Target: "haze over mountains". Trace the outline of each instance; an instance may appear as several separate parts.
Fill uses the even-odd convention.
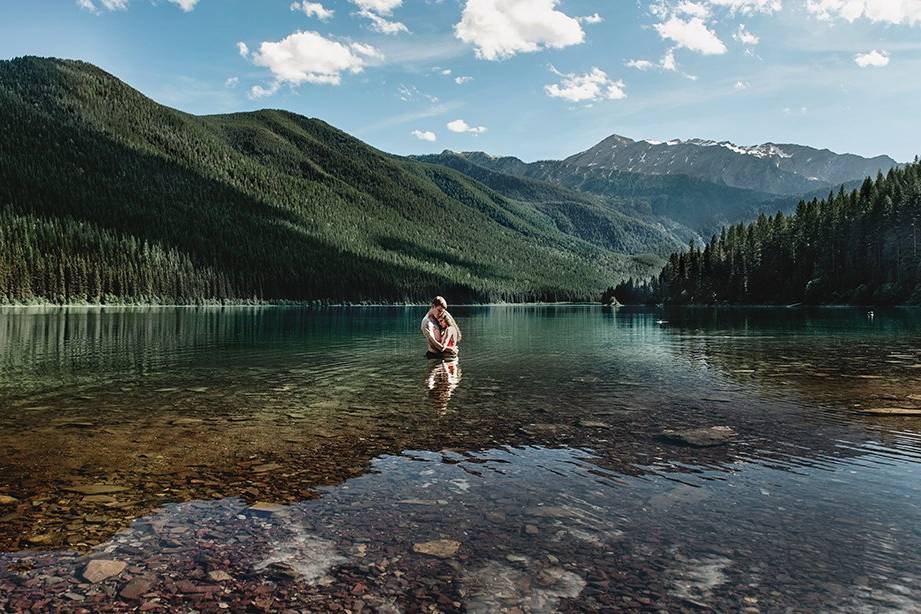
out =
[[[0,301],[103,302],[191,302],[207,300],[421,300],[435,293],[451,294],[455,301],[591,300],[620,279],[657,273],[665,256],[717,231],[718,227],[796,205],[793,186],[827,188],[895,165],[890,158],[863,159],[795,146],[775,146],[783,152],[745,153],[721,144],[655,144],[614,137],[566,160],[529,163],[476,152],[407,158],[386,154],[321,121],[278,110],[196,117],[158,104],[102,70],[83,62],[29,57],[0,63],[0,264]],[[712,174],[730,166],[738,186]]]

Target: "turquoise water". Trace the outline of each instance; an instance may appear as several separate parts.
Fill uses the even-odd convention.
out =
[[[217,308],[9,309],[0,313],[0,493],[16,500],[0,507],[0,608],[16,609],[48,601],[49,607],[148,607],[215,609],[327,609],[332,603],[351,609],[514,611],[713,608],[721,610],[918,610],[921,569],[921,417],[870,416],[865,410],[884,407],[921,408],[921,314],[912,310],[796,309],[603,310],[593,306],[453,308],[465,336],[457,363],[425,360],[419,308]],[[707,448],[679,445],[662,435],[665,430],[728,425],[736,435],[723,445]],[[98,584],[84,580],[81,570],[91,558],[115,559],[128,567]],[[119,592],[139,578],[146,593]]]

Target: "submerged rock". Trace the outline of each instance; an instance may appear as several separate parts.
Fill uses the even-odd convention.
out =
[[[153,579],[142,576],[134,578],[125,585],[119,593],[119,596],[128,600],[139,600],[141,596],[151,591],[154,585]]]
[[[266,502],[257,502],[247,508],[252,514],[262,516],[269,516],[286,513],[289,508],[284,505]]]
[[[5,495],[0,495],[0,505],[10,505],[18,503],[18,499],[11,496]]]
[[[413,545],[413,551],[417,553],[432,556],[443,558],[448,558],[454,555],[460,547],[461,543],[457,541],[448,539],[440,539],[427,542],[417,543]]]
[[[225,571],[220,570],[209,571],[208,576],[212,581],[219,582],[228,581],[233,580],[233,577]]]
[[[727,426],[712,426],[699,428],[675,430],[671,429],[667,429],[662,432],[662,437],[670,442],[695,447],[711,447],[725,444],[732,440],[736,437],[736,432],[731,428]]]
[[[561,599],[577,597],[586,586],[585,580],[576,574],[558,567],[536,569],[531,566],[524,570],[517,569],[495,561],[490,561],[478,569],[465,573],[462,582],[463,586],[461,594],[465,596],[465,606],[467,611],[476,614],[485,614],[495,612],[554,612],[558,610]]]
[[[127,563],[120,561],[104,559],[95,559],[88,563],[81,574],[83,578],[92,583],[97,583],[114,576],[118,575],[126,569]]]

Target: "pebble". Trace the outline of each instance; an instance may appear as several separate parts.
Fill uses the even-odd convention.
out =
[[[103,559],[93,559],[86,565],[81,574],[83,578],[92,583],[97,583],[114,576],[118,575],[124,571],[128,564],[122,561]]]
[[[458,541],[447,539],[441,539],[430,541],[417,543],[413,545],[413,551],[417,553],[442,558],[447,558],[451,557],[457,552],[461,545]]]

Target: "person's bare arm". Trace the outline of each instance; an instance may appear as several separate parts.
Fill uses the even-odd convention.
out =
[[[445,347],[440,341],[438,337],[434,334],[434,326],[431,322],[427,322],[424,328],[424,332],[431,348],[438,348],[438,351],[444,351]]]

